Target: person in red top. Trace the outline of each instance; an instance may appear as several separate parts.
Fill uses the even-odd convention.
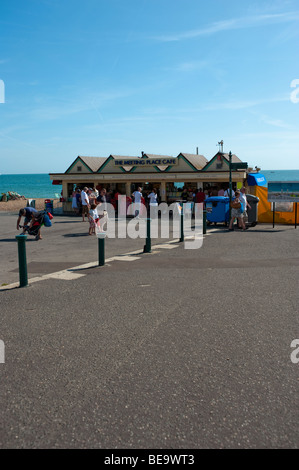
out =
[[[203,188],[199,188],[198,192],[196,193],[195,200],[196,203],[203,203],[205,200],[205,194],[202,189]]]

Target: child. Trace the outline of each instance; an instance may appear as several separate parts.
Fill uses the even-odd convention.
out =
[[[95,228],[96,224],[99,219],[95,204],[91,204],[91,207],[88,214],[89,224],[89,235],[95,234]]]

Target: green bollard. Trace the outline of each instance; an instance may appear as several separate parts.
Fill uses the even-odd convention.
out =
[[[104,266],[105,264],[105,241],[106,233],[102,232],[98,232],[96,233],[98,240],[98,265],[100,266]]]
[[[206,234],[207,222],[207,212],[205,208],[203,211],[203,234]]]
[[[18,243],[18,249],[19,271],[19,277],[20,283],[19,287],[24,287],[28,286],[27,264],[26,255],[26,247],[25,243],[27,239],[27,235],[21,234],[23,235],[18,235],[17,234],[16,239]]]
[[[184,242],[184,211],[183,209],[184,205],[182,202],[181,213],[181,219],[180,217],[181,225],[181,229],[180,242]]]
[[[147,234],[146,243],[144,247],[144,253],[151,253],[151,219],[149,218],[147,218]]]

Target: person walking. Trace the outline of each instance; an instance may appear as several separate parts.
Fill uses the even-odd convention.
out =
[[[235,194],[235,198],[232,200],[231,205],[231,218],[229,226],[229,231],[233,231],[233,224],[235,219],[239,220],[238,221],[239,226],[241,227],[243,231],[246,229],[243,218],[243,214],[242,205],[240,199],[240,192],[236,190]]]
[[[249,228],[247,224],[246,226],[246,223],[248,220],[247,208],[251,209],[251,207],[249,203],[248,202],[246,195],[246,188],[243,186],[240,190],[240,197],[239,197],[241,204],[242,202],[243,210],[243,221],[246,228],[246,229]]]
[[[243,212],[245,217],[247,217],[247,208],[251,209],[251,207],[249,203],[248,202],[246,195],[246,188],[243,186],[240,190],[240,200],[243,205]]]

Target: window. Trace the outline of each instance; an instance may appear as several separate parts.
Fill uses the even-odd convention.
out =
[[[77,171],[80,172],[82,171],[82,166],[77,166]]]

